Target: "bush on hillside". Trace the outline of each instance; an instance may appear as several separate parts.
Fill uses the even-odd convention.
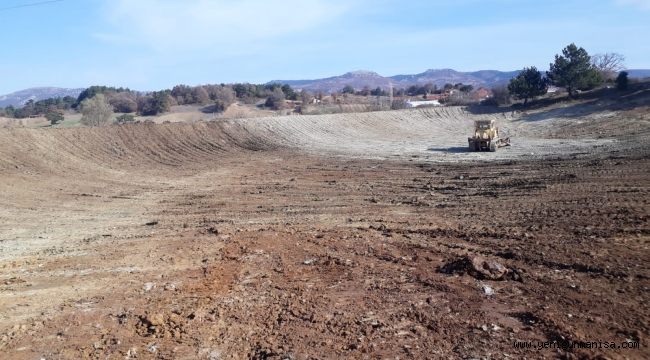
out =
[[[265,103],[265,106],[271,108],[275,110],[280,110],[285,108],[285,95],[283,91],[281,89],[277,88],[269,95]]]
[[[492,93],[492,97],[489,98],[483,101],[482,104],[487,105],[491,105],[502,106],[511,104],[511,97],[508,88],[505,86],[497,86],[491,89]]]
[[[114,122],[114,123],[119,124],[124,124],[131,123],[135,122],[135,116],[132,114],[124,114],[117,116]]]
[[[64,116],[61,112],[57,111],[50,111],[45,115],[46,119],[51,122],[50,123],[51,125],[55,125],[64,120]]]
[[[152,116],[160,114],[169,111],[173,101],[173,99],[169,93],[169,91],[157,91],[159,92],[154,92],[147,96],[138,99],[138,112],[142,115],[148,116]]]

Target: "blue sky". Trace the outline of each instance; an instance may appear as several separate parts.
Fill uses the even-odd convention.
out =
[[[0,28],[3,34],[0,61],[0,94],[37,86],[85,87],[95,84],[122,86],[140,90],[156,90],[182,83],[192,85],[205,83],[264,82],[276,79],[302,79],[332,76],[359,69],[373,70],[383,75],[418,73],[430,68],[451,68],[464,71],[484,69],[513,70],[532,65],[545,70],[557,52],[573,41],[591,53],[616,52],[625,55],[627,68],[650,68],[650,0],[554,0],[536,1],[514,0],[430,0],[424,1],[350,0],[64,0],[35,6],[15,7],[40,1],[36,0],[1,0],[0,5]]]

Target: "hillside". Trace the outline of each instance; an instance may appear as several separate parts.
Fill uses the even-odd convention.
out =
[[[339,91],[347,85],[360,89],[366,86],[373,88],[380,87],[386,89],[392,86],[396,88],[404,88],[414,85],[420,85],[431,83],[440,87],[447,83],[454,84],[458,83],[469,84],[475,87],[492,87],[500,84],[504,84],[517,75],[518,71],[481,70],[470,72],[463,72],[450,69],[430,69],[421,73],[415,74],[404,74],[385,77],[373,71],[361,70],[349,72],[342,75],[319,79],[303,80],[274,80],[267,83],[275,83],[288,84],[298,90],[329,93]],[[68,96],[77,97],[83,89],[62,88],[58,87],[37,87],[22,90],[0,96],[0,107],[14,106],[21,107],[30,99],[35,101]],[[650,78],[650,69],[629,69],[628,71],[630,78]]]
[[[407,74],[385,77],[375,72],[365,70],[349,72],[339,76],[308,80],[274,80],[268,83],[277,83],[288,84],[297,89],[303,89],[313,92],[321,91],[326,93],[339,91],[347,85],[360,89],[366,86],[373,88],[379,87],[383,88],[394,87],[403,88],[413,85],[422,85],[428,83],[432,83],[440,87],[447,83],[454,84],[458,83],[469,84],[475,87],[491,87],[506,83],[518,74],[519,70],[511,71],[483,70],[468,72],[463,72],[450,69],[430,69],[418,74]],[[650,69],[632,69],[627,70],[631,78],[641,78],[650,77]]]
[[[505,72],[494,70],[484,70],[472,72],[461,72],[450,69],[431,69],[422,73],[413,75],[397,75],[389,78],[397,82],[397,86],[404,87],[416,84],[421,84],[432,83],[439,86],[442,86],[447,83],[455,84],[457,83],[470,84],[474,86],[482,86],[489,87],[507,82],[517,75],[518,71],[513,71]]]
[[[330,93],[335,91],[339,91],[344,87],[349,85],[357,89],[367,86],[374,88],[379,87],[386,88],[390,86],[391,80],[376,73],[371,71],[360,70],[358,71],[349,72],[339,76],[335,76],[321,79],[307,80],[274,80],[268,83],[277,83],[288,84],[297,89],[304,89],[308,91],[315,92],[321,91],[326,93]]]
[[[53,87],[38,87],[36,88],[30,88],[18,91],[8,94],[0,96],[0,107],[5,107],[9,106],[20,107],[24,105],[27,101],[32,100],[36,101],[51,98],[56,98],[68,96],[74,97],[76,98],[84,89],[76,89]]]
[[[391,86],[398,87],[407,87],[413,85],[419,85],[430,83],[441,86],[447,83],[457,83],[470,84],[476,87],[484,86],[488,87],[507,82],[519,72],[517,71],[504,72],[495,70],[483,70],[472,72],[461,72],[451,69],[431,69],[422,73],[416,74],[407,74],[385,77],[375,72],[369,71],[356,71],[337,76],[320,79],[306,80],[274,80],[269,83],[279,83],[288,84],[297,89],[303,89],[314,92],[316,91],[329,92],[339,91],[345,86],[349,85],[359,90],[365,86],[372,88],[380,87],[387,88]]]

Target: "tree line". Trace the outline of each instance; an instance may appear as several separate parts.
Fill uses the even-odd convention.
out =
[[[458,90],[464,93],[468,93],[474,90],[473,86],[468,84],[458,83],[454,84],[446,83],[442,88],[430,82],[422,85],[414,85],[404,88],[397,88],[393,90],[393,96],[422,96],[434,94],[442,94],[451,90]],[[365,86],[361,89],[357,90],[350,85],[346,85],[340,92],[343,94],[348,94],[362,96],[390,96],[389,92],[385,89],[378,87],[372,90],[369,86]]]
[[[195,86],[177,85],[170,89],[146,93],[134,91],[127,88],[102,86],[92,86],[82,91],[77,98],[68,97],[48,99],[36,101],[30,100],[21,109],[10,106],[0,109],[0,116],[14,118],[24,118],[34,116],[44,116],[53,124],[63,121],[63,111],[78,111],[82,113],[82,122],[92,125],[106,122],[115,113],[122,113],[115,121],[121,123],[135,121],[134,114],[152,116],[167,112],[175,105],[199,105],[208,107],[215,112],[221,112],[237,101],[250,104],[261,102],[263,106],[276,110],[284,109],[287,100],[301,100],[305,105],[315,98],[322,99],[323,93],[312,94],[304,90],[297,92],[289,85],[276,83],[262,84],[234,83],[236,84],[212,84]],[[572,43],[564,48],[561,53],[556,55],[547,72],[543,73],[533,66],[525,68],[505,86],[492,89],[493,95],[491,102],[497,104],[508,104],[511,97],[522,100],[525,106],[529,100],[547,93],[549,85],[564,87],[571,98],[579,91],[592,89],[607,81],[616,83],[618,89],[626,89],[628,81],[627,73],[622,70],[624,57],[616,52],[590,56],[585,49]],[[395,96],[422,96],[445,93],[454,89],[465,95],[473,90],[473,86],[460,83],[454,84],[448,83],[441,87],[431,83],[393,90]],[[358,91],[348,84],[339,92],[345,95],[350,94],[362,96],[389,96],[388,92],[380,87],[372,89],[366,85]]]
[[[43,115],[50,112],[68,110],[74,107],[76,100],[74,97],[67,96],[62,98],[53,98],[37,101],[31,99],[26,102],[24,106],[20,108],[16,108],[10,105],[4,108],[0,108],[0,116],[12,118],[25,118],[37,115]]]
[[[284,108],[285,100],[296,100],[307,95],[297,93],[291,86],[284,84],[258,84],[236,83],[237,84],[201,85],[197,86],[177,85],[170,89],[146,93],[134,91],[127,88],[120,88],[105,86],[92,86],[83,90],[77,98],[67,96],[62,98],[54,98],[36,101],[30,100],[22,107],[18,108],[11,106],[0,108],[0,116],[14,118],[25,118],[35,116],[44,116],[53,124],[63,121],[63,111],[78,111],[84,114],[83,109],[87,110],[92,107],[97,107],[97,113],[106,114],[110,108],[111,113],[131,114],[131,116],[118,116],[118,122],[127,122],[135,120],[133,114],[148,116],[152,116],[167,112],[175,105],[194,105],[209,106],[212,112],[223,112],[234,102],[254,103],[264,99],[263,105],[276,109]],[[96,120],[89,120],[90,124],[95,124]]]
[[[510,103],[511,97],[522,100],[525,106],[530,99],[546,94],[550,85],[565,88],[570,98],[575,96],[579,91],[591,90],[606,82],[614,83],[618,89],[626,89],[628,85],[628,73],[623,70],[624,56],[617,53],[598,54],[590,56],[586,50],[572,43],[564,48],[560,54],[556,54],[554,60],[549,66],[549,70],[544,73],[540,71],[534,66],[526,67],[505,86],[498,86],[492,89],[492,98],[486,103],[501,105]],[[452,89],[459,90],[461,94],[467,94],[474,90],[473,86],[460,83],[454,84],[448,83],[439,88],[434,83],[420,84],[394,90],[394,96],[422,96],[445,93]],[[385,96],[390,94],[380,87],[373,89],[365,86],[359,91],[350,85],[346,85],[340,92],[344,94],[350,94],[362,96]]]
[[[628,72],[622,71],[624,59],[622,55],[615,53],[609,53],[590,56],[586,50],[572,43],[565,47],[560,54],[556,54],[553,62],[549,64],[549,69],[544,75],[534,66],[524,68],[515,78],[511,79],[506,89],[502,88],[492,89],[497,103],[507,103],[510,96],[524,101],[524,106],[532,99],[547,93],[549,85],[565,88],[569,97],[574,97],[578,91],[591,90],[606,82],[615,82],[618,88],[622,90],[627,89],[628,79]]]

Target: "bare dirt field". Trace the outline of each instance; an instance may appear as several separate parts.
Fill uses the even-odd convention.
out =
[[[0,351],[6,359],[138,358],[183,359],[338,359],[342,358],[423,359],[587,358],[642,359],[650,357],[650,156],[650,113],[647,106],[629,110],[593,111],[559,107],[528,112],[475,114],[459,107],[388,112],[225,120],[207,122],[58,129],[0,129]],[[491,153],[469,153],[464,150],[473,119],[495,118],[514,146]],[[556,348],[537,345],[550,342],[599,342],[600,348]],[[531,348],[516,347],[516,341],[531,341]],[[639,348],[617,348],[637,343]]]

